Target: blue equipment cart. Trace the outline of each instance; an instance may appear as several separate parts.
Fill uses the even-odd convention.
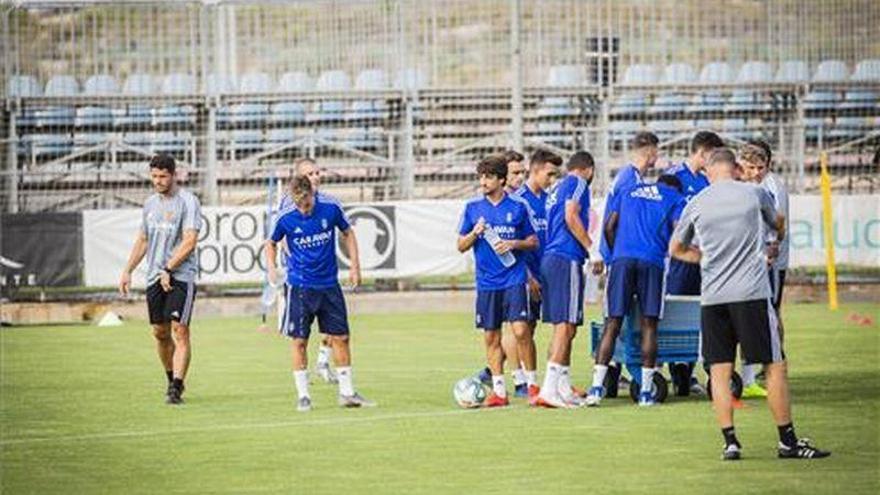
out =
[[[700,341],[700,301],[698,296],[671,296],[666,296],[663,319],[658,322],[658,336],[657,365],[669,364],[671,373],[678,395],[688,395],[691,374],[687,363],[696,363],[699,357]],[[630,382],[630,395],[633,400],[637,400],[641,385],[641,343],[640,318],[638,305],[635,301],[630,312],[625,316],[612,358],[613,362],[619,363],[625,366],[632,378]],[[668,395],[669,385],[665,377],[658,373],[654,373],[654,392],[656,400],[663,403]],[[603,322],[591,322],[591,348],[594,359],[600,344],[603,330]],[[620,370],[610,366],[605,385],[607,395],[613,397],[617,395],[617,382]],[[737,397],[741,396],[742,384],[735,372],[731,385],[732,392]]]

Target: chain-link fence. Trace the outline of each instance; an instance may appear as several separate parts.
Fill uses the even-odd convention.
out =
[[[577,149],[591,149],[603,170],[594,192],[599,193],[627,157],[627,139],[642,128],[659,134],[668,160],[685,158],[688,139],[695,129],[715,129],[733,144],[761,137],[775,147],[775,165],[796,192],[817,191],[818,153],[826,149],[839,192],[875,192],[880,186],[875,155],[880,139],[880,2],[837,0],[831,2],[771,1],[510,0],[212,1],[90,2],[35,0],[2,7],[3,107],[0,116],[0,150],[3,162],[0,211],[52,211],[139,205],[148,189],[146,160],[155,153],[170,153],[180,161],[188,183],[207,204],[256,204],[264,201],[268,177],[287,174],[295,156],[314,156],[325,171],[325,187],[346,199],[377,201],[402,198],[455,198],[473,193],[473,162],[483,154],[508,148],[551,148],[565,155]]]

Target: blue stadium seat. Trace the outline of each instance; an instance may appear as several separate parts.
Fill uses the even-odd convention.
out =
[[[564,97],[547,97],[543,99],[537,110],[537,117],[541,119],[554,120],[552,121],[538,121],[537,128],[543,141],[560,147],[570,147],[574,142],[574,136],[564,134],[564,124],[562,120],[575,117],[582,113],[576,101],[571,98]],[[550,67],[545,85],[552,87],[578,87],[583,85],[585,80],[585,70],[583,66],[577,65],[558,65]]]
[[[810,91],[805,97],[803,103],[805,111],[825,110],[837,108],[843,100],[843,91],[823,89]],[[849,73],[846,64],[840,60],[825,60],[818,65],[812,77],[812,83],[826,83],[841,82],[849,79]],[[806,117],[805,122],[805,135],[811,139],[820,139],[829,135],[834,123],[830,117]]]
[[[276,124],[281,123],[295,124],[305,122],[306,106],[302,102],[296,101],[276,103],[272,105],[269,117],[269,121]],[[308,91],[313,88],[313,82],[305,72],[287,72],[281,76],[276,90],[280,93],[292,93]],[[269,129],[267,137],[267,141],[274,146],[278,146],[291,142],[296,138],[297,132],[293,127],[280,127]]]
[[[654,103],[647,109],[648,115],[672,112],[682,113],[681,118],[667,118],[660,120],[651,120],[647,127],[663,139],[682,132],[691,132],[692,121],[684,118],[684,113],[691,99],[686,93],[671,91],[658,94],[654,99]],[[666,85],[686,85],[695,83],[697,79],[696,71],[688,64],[676,63],[665,67],[660,83]]]
[[[111,127],[113,123],[113,110],[109,107],[92,105],[76,108],[75,127],[80,128],[86,126],[92,126]],[[88,77],[84,86],[83,94],[87,96],[111,96],[119,93],[119,87],[115,78],[105,73]],[[99,132],[89,131],[81,132],[77,131],[74,136],[74,152],[106,142],[109,136],[108,132]]]
[[[724,112],[755,112],[767,110],[771,108],[770,94],[745,89],[733,91],[724,107]],[[736,83],[743,84],[769,83],[773,81],[773,73],[769,63],[758,61],[748,61],[741,67],[736,79]],[[728,118],[723,121],[722,127],[725,133],[740,139],[753,139],[759,137],[761,133],[760,129],[749,131],[749,118]]]
[[[67,106],[60,106],[58,107],[46,107],[37,110],[35,118],[37,126],[73,126],[75,119],[75,108]],[[47,82],[44,95],[52,97],[76,96],[79,92],[79,85],[74,77],[67,75],[58,75],[53,77]]]
[[[381,136],[382,126],[375,126],[355,124],[359,126],[349,130],[346,142],[348,146],[361,149],[378,149],[384,144]],[[346,116],[348,120],[360,121],[367,119],[380,119],[386,117],[388,109],[385,100],[358,100],[353,102],[351,107]],[[355,90],[380,90],[387,89],[389,85],[387,76],[383,70],[375,69],[360,71],[355,81]]]
[[[647,93],[637,92],[624,92],[617,96],[614,100],[609,111],[611,115],[618,115],[625,114],[630,115],[646,113],[649,107],[649,99]],[[657,68],[649,64],[635,64],[626,68],[618,86],[643,86],[656,84],[658,80]],[[631,117],[626,120],[610,121],[609,128],[612,140],[627,141],[638,131],[642,129],[641,117]]]
[[[315,103],[312,109],[307,115],[307,121],[311,122],[332,121],[339,120],[343,118],[345,114],[345,102],[340,100],[334,100],[324,101],[322,100]],[[317,91],[339,92],[349,90],[351,85],[348,75],[343,70],[332,70],[321,73],[315,87]]]
[[[166,105],[155,109],[154,123],[157,125],[177,125],[184,126],[193,124],[195,120],[195,111],[193,107],[188,105]],[[196,88],[195,79],[192,75],[177,73],[167,74],[163,80],[161,86],[161,94],[166,95],[186,95],[196,93]]]
[[[142,133],[135,133],[131,137],[130,145],[147,148],[154,152],[169,153],[173,154],[182,153],[187,147],[190,140],[190,135],[189,131],[175,129],[171,130],[158,131],[151,137]],[[153,123],[158,126],[187,128],[195,123],[195,109],[189,105],[165,105],[155,109]],[[164,95],[191,95],[197,92],[195,79],[191,74],[171,73],[163,78],[160,91]],[[148,138],[152,141],[147,144],[143,141]],[[128,135],[125,139],[128,143]]]
[[[781,63],[776,73],[774,81],[778,83],[804,83],[809,81],[809,71],[807,63],[801,60],[789,60]]]
[[[262,126],[267,120],[269,116],[269,105],[265,103],[240,103],[231,106],[231,114],[229,122],[236,127],[231,134],[235,150],[260,150],[263,146],[263,135]],[[239,93],[247,94],[269,93],[272,89],[272,81],[268,74],[261,72],[251,72],[243,75],[240,82]]]
[[[152,125],[153,111],[152,107],[146,104],[136,103],[127,105],[127,108],[123,108],[117,109],[114,113],[114,123],[117,125],[140,125],[146,127]],[[129,76],[126,80],[122,89],[122,94],[130,96],[149,96],[156,94],[156,84],[152,76],[148,74],[136,73]]]
[[[226,74],[210,73],[205,80],[205,90],[208,95],[218,95],[234,93],[237,87],[234,78]],[[224,105],[216,110],[216,120],[218,124],[226,124],[230,122],[232,116],[231,107]]]
[[[847,91],[839,108],[848,110],[857,109],[864,113],[865,117],[857,116],[850,116],[838,118],[832,135],[840,137],[859,137],[874,129],[880,127],[880,94],[872,90],[855,89]],[[859,62],[850,78],[854,82],[875,82],[880,81],[880,60],[864,60]]]
[[[424,71],[414,68],[405,68],[398,71],[393,82],[394,89],[405,90],[418,90],[428,86],[428,79]]]
[[[36,157],[65,155],[71,151],[73,142],[70,132],[58,132],[51,134],[34,134],[26,139],[30,140],[32,156]],[[75,121],[76,111],[74,107],[69,106],[40,107],[34,111],[34,125],[42,127],[72,127]],[[48,81],[45,88],[44,95],[53,97],[76,96],[79,92],[79,85],[74,77],[67,75],[55,75]]]
[[[734,79],[733,71],[728,63],[715,61],[705,65],[701,71],[699,78],[699,84],[703,85],[726,84],[732,83]],[[712,111],[722,111],[726,102],[726,96],[720,91],[703,90],[700,95],[695,96],[691,104],[688,108],[689,112]],[[704,119],[697,118],[694,124],[697,129],[720,129],[722,125],[721,119]]]
[[[33,76],[25,75],[11,76],[7,82],[7,97],[11,99],[42,96],[43,92],[39,83]],[[22,112],[18,115],[17,122],[18,126],[33,126],[36,122],[36,113],[33,107],[22,108]]]

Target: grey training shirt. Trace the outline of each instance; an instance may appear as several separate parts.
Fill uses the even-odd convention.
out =
[[[200,203],[194,194],[179,187],[173,196],[166,197],[157,193],[150,196],[144,204],[141,229],[147,238],[147,285],[154,283],[159,277],[160,273],[182,240],[184,231],[190,229],[199,231],[201,227]],[[196,250],[191,253],[174,271],[173,278],[185,282],[191,282],[195,280],[198,270]]]
[[[685,245],[698,244],[702,253],[701,266],[702,283],[701,290],[701,305],[709,305],[764,299],[770,297],[764,237],[765,228],[775,230],[776,213],[772,199],[765,190],[755,185],[729,180],[724,180],[711,185],[692,198],[685,208],[672,237]]]

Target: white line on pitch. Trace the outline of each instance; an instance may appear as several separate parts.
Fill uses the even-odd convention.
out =
[[[131,438],[220,431],[229,431],[255,429],[265,429],[322,425],[336,425],[377,422],[404,419],[449,416],[465,414],[476,414],[476,410],[455,409],[457,410],[393,414],[363,417],[339,417],[310,420],[268,423],[262,423],[231,425],[217,425],[209,427],[143,431],[114,432],[79,435],[48,437],[13,439],[0,441],[0,446],[29,444],[53,442],[70,442],[124,438]],[[496,410],[486,409],[478,410],[482,412],[496,412],[510,409],[502,408]]]

